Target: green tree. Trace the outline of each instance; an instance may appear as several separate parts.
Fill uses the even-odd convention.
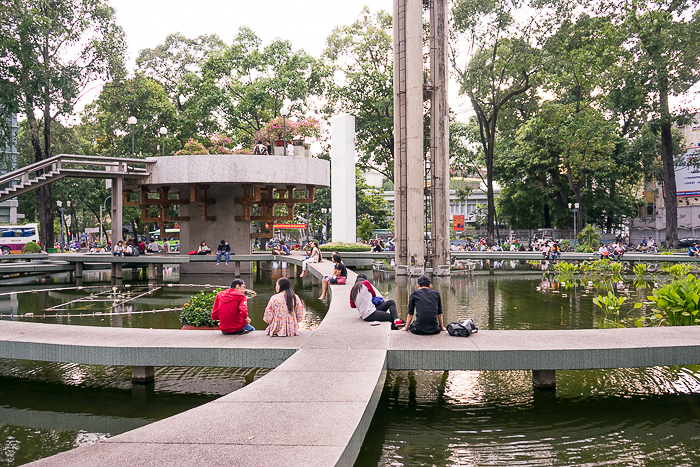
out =
[[[362,220],[359,224],[357,228],[358,236],[364,241],[368,241],[372,238],[373,230],[375,229],[375,225],[371,221],[367,215],[365,215]]]
[[[475,111],[479,129],[479,139],[483,152],[487,192],[487,242],[493,245],[496,214],[493,189],[494,175],[493,164],[496,147],[499,118],[502,110],[509,102],[526,93],[537,84],[538,74],[542,66],[543,49],[530,45],[545,34],[534,19],[522,25],[517,24],[514,15],[516,9],[526,6],[520,0],[497,0],[485,3],[478,0],[457,0],[452,9],[457,32],[465,34],[469,45],[469,60],[465,67],[460,67],[454,54],[453,67],[457,72],[461,93],[467,95]]]
[[[687,92],[700,78],[700,10],[696,0],[625,0],[618,3],[617,19],[622,27],[630,32],[629,44],[634,57],[634,70],[641,78],[641,82],[645,90],[646,102],[651,109],[656,123],[660,127],[661,145],[661,159],[663,167],[664,195],[666,210],[666,246],[672,248],[678,247],[677,221],[677,208],[672,126],[680,115],[672,113],[669,103],[669,98]]]
[[[588,224],[578,233],[578,240],[585,246],[594,250],[596,250],[601,237],[600,235],[592,225]]]
[[[76,102],[88,85],[98,79],[110,79],[123,73],[122,59],[125,48],[123,31],[115,22],[114,10],[102,0],[71,0],[60,2],[40,0],[0,0],[0,58],[0,86],[2,98],[11,100],[2,107],[17,108],[26,116],[35,161],[39,162],[52,156],[52,122],[58,118],[71,116]],[[53,204],[51,184],[38,188],[38,199],[41,245],[50,245],[53,241]]]
[[[348,113],[355,116],[356,133],[356,142],[358,150],[358,165],[364,172],[373,169],[381,173],[388,179],[393,181],[394,167],[393,67],[392,36],[392,16],[383,10],[373,14],[366,6],[357,21],[349,25],[336,27],[327,40],[327,47],[320,58],[327,67],[324,71],[325,96],[327,101],[324,112],[328,117],[342,113]]]
[[[308,109],[306,103],[308,97],[320,92],[320,76],[316,61],[303,51],[294,51],[290,42],[278,39],[263,48],[261,39],[249,28],[241,28],[230,46],[223,49],[210,51],[202,65],[201,75],[196,73],[187,73],[178,91],[187,98],[188,104],[199,115],[206,114],[208,119],[221,123],[226,132],[238,144],[252,147],[253,136],[268,122],[277,116],[287,100],[292,112],[290,117],[304,115]],[[210,136],[200,130],[199,137]]]
[[[85,148],[87,154],[110,156],[131,156],[132,149],[131,126],[127,123],[130,116],[137,117],[137,123],[134,127],[135,151],[137,155],[148,157],[158,155],[157,147],[161,144],[160,128],[164,127],[170,130],[166,139],[166,154],[171,154],[181,148],[177,141],[178,131],[175,108],[169,99],[162,85],[156,81],[138,73],[132,78],[113,81],[105,85],[98,98],[86,107],[83,115],[81,132],[84,139],[92,144]]]

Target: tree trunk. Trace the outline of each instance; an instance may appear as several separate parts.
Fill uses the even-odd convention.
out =
[[[551,219],[549,205],[545,203],[544,206],[543,212],[544,216],[544,227],[547,228],[551,228]]]
[[[666,209],[666,248],[677,248],[678,244],[677,190],[675,176],[675,168],[673,151],[672,147],[671,116],[669,111],[668,98],[668,78],[663,74],[659,79],[659,93],[661,120],[661,156],[663,165],[664,181],[664,202]]]
[[[495,140],[495,119],[493,119],[493,124],[487,142],[485,149],[485,156],[487,176],[487,243],[489,246],[494,245],[495,209],[493,183],[493,159]]]

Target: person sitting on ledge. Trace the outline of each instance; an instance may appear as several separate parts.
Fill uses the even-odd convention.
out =
[[[446,330],[443,323],[441,297],[439,292],[432,289],[431,281],[428,275],[422,275],[418,278],[417,285],[417,289],[410,294],[408,314],[406,325],[403,331],[410,330],[413,334],[426,335],[437,334]]]
[[[227,266],[229,264],[230,250],[230,244],[224,240],[221,240],[219,245],[217,249],[217,255],[216,253],[217,260],[216,265],[218,266],[220,264],[221,256],[224,255],[225,257],[225,262]]]
[[[199,246],[197,251],[197,255],[208,255],[212,253],[211,249],[207,246],[206,241],[202,241]]]
[[[304,319],[304,308],[302,300],[294,292],[290,280],[285,277],[281,277],[276,284],[276,294],[271,297],[266,307],[263,320],[270,325],[266,328],[266,332],[270,337],[275,336],[282,337],[299,335],[299,323]]]
[[[353,286],[350,292],[350,307],[358,309],[361,318],[366,321],[388,321],[392,323],[392,329],[396,329],[404,323],[398,316],[396,305],[394,300],[384,300],[379,293],[372,285],[365,274],[361,273],[357,275],[356,282]]]
[[[239,279],[234,279],[231,284],[231,288],[220,292],[216,295],[211,314],[212,321],[220,321],[220,328],[223,334],[240,334],[255,331],[255,328],[250,324],[251,320],[248,316],[247,300],[245,294],[245,284],[243,280]]]
[[[278,246],[277,248],[273,248],[272,253],[276,255],[289,255],[290,253],[289,249],[288,248],[283,241],[280,241]]]
[[[343,277],[347,278],[347,269],[343,262],[340,254],[335,251],[332,255],[332,261],[334,262],[335,266],[332,276],[325,276],[322,280],[322,292],[319,297],[319,301],[325,299],[327,293],[328,285],[331,284],[338,284],[342,285],[345,284],[346,279],[342,279],[338,282],[338,277]]]
[[[122,240],[119,240],[117,244],[114,248],[113,252],[113,256],[122,256],[123,254],[123,244]]]

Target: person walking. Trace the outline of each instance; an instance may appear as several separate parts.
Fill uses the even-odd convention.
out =
[[[271,297],[266,307],[263,319],[268,325],[265,332],[271,337],[276,336],[280,337],[291,336],[295,336],[299,334],[299,322],[303,320],[304,314],[304,308],[303,303],[299,297],[294,293],[290,279],[283,277],[276,282],[276,294]]]

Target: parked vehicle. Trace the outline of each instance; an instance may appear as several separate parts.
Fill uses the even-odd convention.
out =
[[[692,246],[697,243],[698,244],[700,244],[700,238],[686,237],[679,239],[679,248],[688,248]]]
[[[18,225],[0,225],[0,246],[1,254],[5,255],[9,254],[13,251],[17,251],[21,252],[24,246],[28,243],[33,241],[39,243],[38,226],[37,222],[32,224]]]

